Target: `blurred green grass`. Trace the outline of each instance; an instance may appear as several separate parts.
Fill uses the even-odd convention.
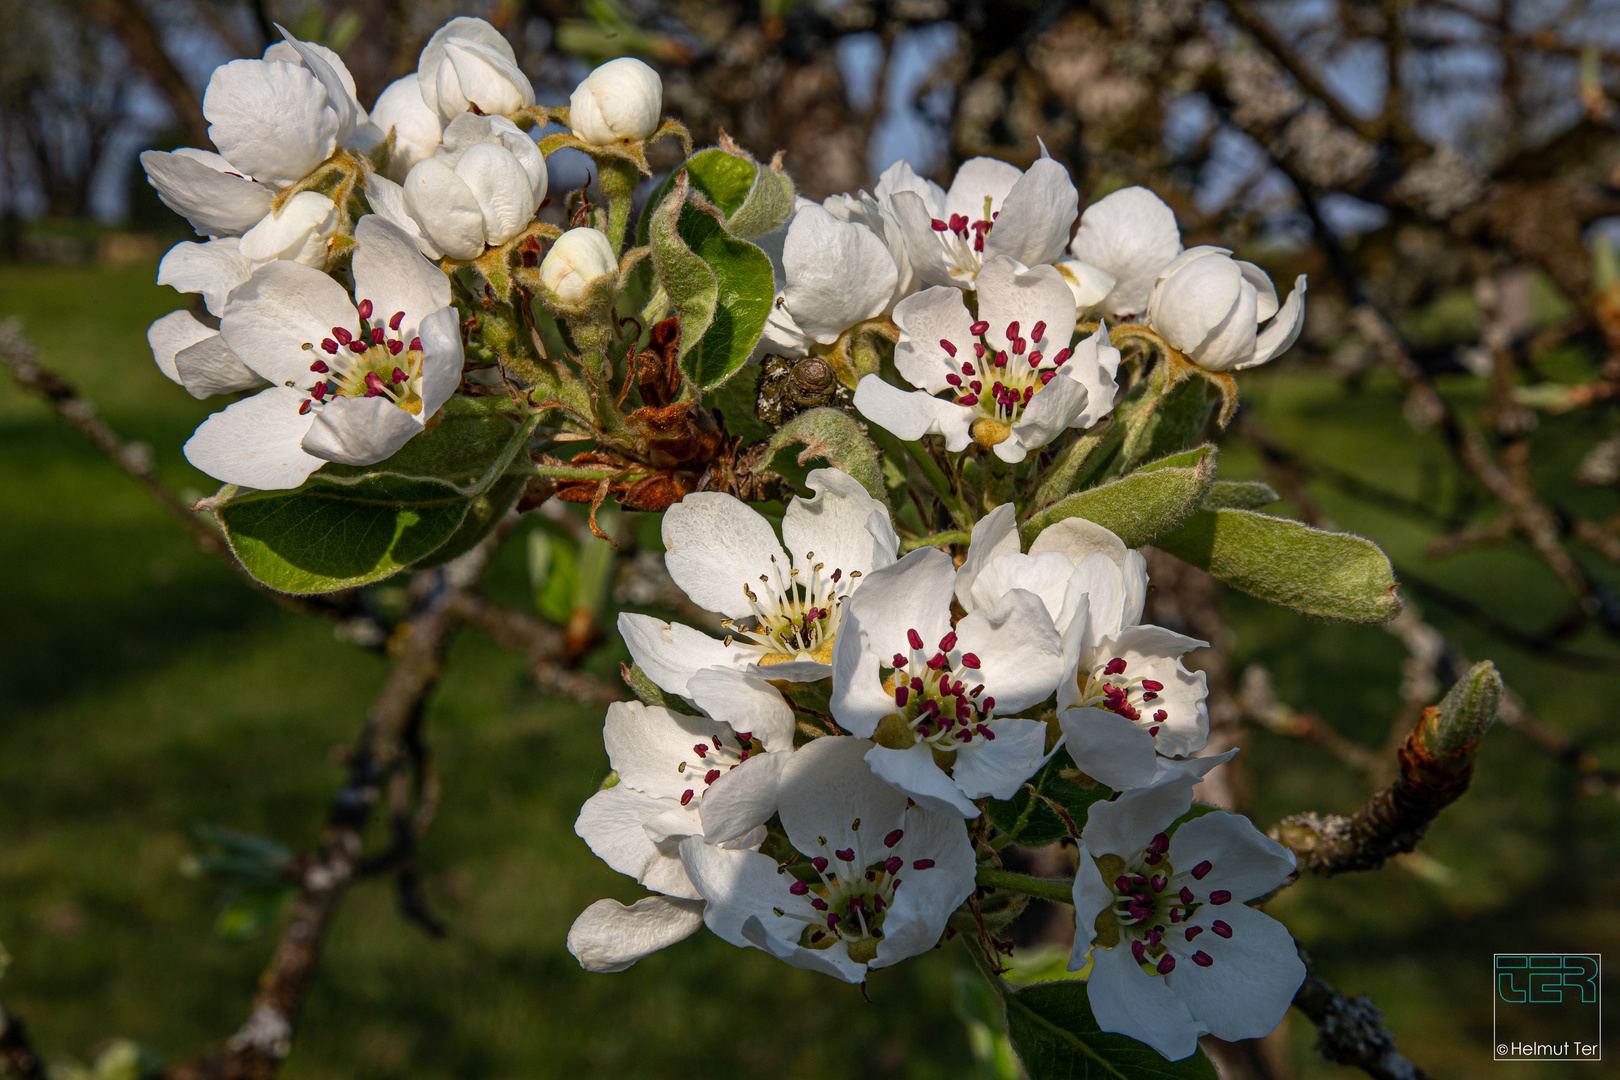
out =
[[[128,1036],[175,1061],[217,1042],[240,1024],[274,936],[227,947],[211,939],[219,886],[178,873],[195,821],[261,834],[298,849],[312,842],[342,775],[333,751],[350,743],[386,670],[383,661],[334,639],[329,626],[282,610],[209,559],[126,477],[9,383],[0,390],[0,891],[0,938],[16,958],[1,987],[49,1056],[88,1059],[107,1037]],[[521,662],[470,631],[459,638],[426,722],[445,788],[439,817],[419,852],[425,895],[452,931],[436,942],[399,919],[387,882],[363,882],[340,908],[286,1077],[731,1076],[969,1076],[968,1037],[951,1011],[954,946],[874,977],[868,1005],[857,990],[699,935],[616,976],[586,976],[562,948],[573,914],[601,895],[631,901],[640,890],[595,861],[570,825],[605,768],[598,711],[536,694]],[[1489,1062],[1492,951],[1620,951],[1620,813],[1614,799],[1576,800],[1572,775],[1508,730],[1487,739],[1472,791],[1437,823],[1422,849],[1453,875],[1443,886],[1401,869],[1303,882],[1270,905],[1316,955],[1322,975],[1348,993],[1369,993],[1386,1012],[1404,1051],[1438,1077],[1480,1076]],[[213,485],[185,463],[179,448],[210,405],[192,400],[155,370],[143,339],[149,321],[178,303],[145,266],[94,268],[0,267],[0,315],[21,314],[46,363],[70,377],[123,435],[150,443],[164,479],[199,494]],[[1375,375],[1350,394],[1333,375],[1285,366],[1244,378],[1245,399],[1284,445],[1423,504],[1454,506],[1441,444],[1405,425],[1398,388]],[[1369,746],[1383,746],[1396,709],[1404,650],[1384,629],[1321,623],[1230,594],[1235,665],[1267,664],[1282,698]],[[1532,631],[1556,620],[1570,604],[1549,572],[1515,544],[1430,562],[1422,555],[1434,526],[1313,484],[1310,492],[1339,525],[1377,538],[1401,566]],[[1527,657],[1434,607],[1425,613],[1477,659],[1490,657],[1547,722],[1620,765],[1615,706],[1620,680]],[[1245,752],[1261,828],[1302,809],[1349,812],[1367,795],[1363,782],[1317,749],[1257,732]],[[1544,433],[1558,496],[1595,513],[1614,495],[1573,489],[1566,465],[1588,437],[1562,428]],[[503,552],[489,588],[499,601],[527,606],[521,537]],[[1301,1076],[1347,1076],[1313,1053],[1314,1032],[1296,1018],[1288,1030]],[[1261,475],[1237,446],[1221,460],[1227,478]],[[1595,1075],[1601,1067],[1523,1066],[1515,1076]],[[1571,647],[1615,654],[1591,634]]]

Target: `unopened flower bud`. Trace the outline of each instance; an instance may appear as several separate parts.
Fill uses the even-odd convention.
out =
[[[586,142],[597,145],[607,145],[624,140],[644,140],[658,129],[662,105],[662,87],[660,75],[639,59],[624,57],[609,62],[595,69],[574,91],[570,100],[570,119],[573,135]]]
[[[279,209],[267,215],[242,236],[239,250],[242,255],[253,262],[287,260],[324,268],[328,241],[338,225],[337,207],[330,197],[313,191],[302,191],[292,196]]]
[[[386,175],[397,183],[401,183],[412,166],[432,155],[440,144],[443,125],[437,113],[428,107],[421,96],[418,79],[414,76],[406,76],[389,85],[378,98],[370,116],[384,138],[393,131],[394,141]]]
[[[1430,753],[1441,759],[1457,754],[1482,737],[1497,717],[1503,693],[1503,682],[1492,661],[1483,661],[1476,664],[1456,682],[1439,705],[1427,712],[1423,722],[1423,743]]]
[[[547,190],[547,176],[543,158],[533,140],[504,117],[480,117],[469,113],[458,117],[445,130],[443,147],[435,156],[413,165],[403,185],[403,208],[420,226],[423,236],[447,256],[464,259],[479,256],[487,245],[500,246],[519,234],[532,219]]]
[[[1300,275],[1286,303],[1279,306],[1276,290],[1263,270],[1251,263],[1232,259],[1226,249],[1204,246],[1182,252],[1159,273],[1146,309],[1150,326],[1195,363],[1210,371],[1239,370],[1265,363],[1292,346],[1303,324],[1304,275]]]
[[[556,241],[539,266],[540,282],[565,303],[576,304],[582,301],[591,285],[602,277],[617,273],[617,262],[610,242],[602,232],[589,226],[567,230]]]
[[[417,78],[421,98],[445,123],[474,106],[485,115],[507,115],[536,102],[531,82],[516,65],[514,50],[499,31],[482,19],[461,16],[452,20],[433,35],[420,56]]]

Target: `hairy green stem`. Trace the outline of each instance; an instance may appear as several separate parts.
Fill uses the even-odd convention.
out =
[[[606,231],[616,256],[622,253],[633,203],[634,192],[641,178],[640,172],[634,163],[603,154],[595,159],[598,169],[598,182],[608,202],[608,215]]]
[[[1014,892],[1049,901],[1069,904],[1073,903],[1073,882],[1056,879],[1039,878],[993,867],[980,866],[976,874],[977,885]]]
[[[923,547],[967,544],[970,539],[970,533],[963,531],[950,531],[927,536],[908,538],[901,542],[901,552],[909,552]]]

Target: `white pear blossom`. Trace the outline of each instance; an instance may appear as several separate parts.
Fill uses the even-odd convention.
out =
[[[165,204],[189,220],[199,234],[212,237],[238,236],[248,232],[270,212],[277,192],[302,180],[342,146],[356,141],[365,114],[354,97],[352,76],[332,50],[295,39],[281,31],[287,39],[268,48],[264,59],[239,59],[215,68],[204,95],[203,110],[217,153],[189,148],[169,152],[145,151],[140,158],[149,180]]]
[[[767,682],[731,669],[712,668],[694,674],[689,689],[705,716],[692,716],[635,702],[610,705],[603,735],[616,781],[585,802],[574,830],[605,863],[665,897],[686,903],[672,906],[643,901],[629,909],[597,902],[577,919],[569,935],[569,949],[587,970],[620,970],[646,954],[691,934],[699,921],[681,916],[700,909],[700,895],[687,876],[677,849],[684,838],[696,836],[708,843],[757,848],[765,834],[763,824],[776,813],[781,770],[793,752],[794,719],[791,707]]]
[[[1299,275],[1286,302],[1279,307],[1276,291],[1268,275],[1252,263],[1232,259],[1227,249],[1202,245],[1182,253],[1159,272],[1147,308],[1147,321],[1152,328],[1195,363],[1210,371],[1240,370],[1264,364],[1294,345],[1303,324],[1306,275]]]
[[[218,332],[185,309],[167,314],[151,324],[147,336],[157,365],[164,374],[198,398],[250,388],[264,381],[231,352]],[[183,242],[172,247],[160,264],[157,281],[181,292],[201,294],[208,313],[216,317],[222,314],[230,292],[250,277],[254,264],[240,252],[240,239],[231,236],[201,243]]]
[[[1146,187],[1133,186],[1118,190],[1088,206],[1081,215],[1080,226],[1069,248],[1079,266],[1067,261],[1058,263],[1075,286],[1077,302],[1083,308],[1099,304],[1103,313],[1116,318],[1139,314],[1146,309],[1153,284],[1159,273],[1183,250],[1174,211]],[[1080,303],[1083,297],[1091,297],[1102,283],[1099,273],[1111,279],[1102,296]],[[1091,269],[1090,281],[1083,266]]]
[[[975,860],[964,822],[916,806],[875,776],[862,760],[872,744],[860,738],[819,738],[796,752],[784,767],[779,794],[780,821],[790,843],[803,858],[786,870],[774,859],[754,851],[716,846],[693,837],[681,842],[680,853],[688,875],[705,900],[704,921],[716,935],[735,945],[762,949],[796,967],[822,972],[855,984],[865,980],[868,970],[890,966],[936,946],[951,913],[974,891]]]
[[[485,115],[508,115],[536,102],[532,83],[516,64],[515,53],[506,38],[487,21],[473,17],[456,17],[434,33],[420,55],[417,76],[419,93],[424,105],[448,125],[456,116],[473,108]]]
[[[574,135],[585,143],[607,145],[623,141],[645,140],[659,128],[662,106],[662,82],[657,72],[641,60],[631,57],[621,57],[597,67],[574,90],[570,99],[570,124]]]
[[[861,222],[841,220],[822,206],[806,201],[800,205],[787,226],[782,255],[785,287],[775,301],[763,335],[768,346],[788,356],[804,356],[818,344],[833,344],[847,329],[884,313],[891,305],[900,274],[889,249],[873,230]]]
[[[272,210],[241,236],[239,251],[242,255],[256,265],[280,259],[323,268],[327,260],[329,241],[336,231],[339,223],[338,207],[329,196],[313,191],[299,191]]]
[[[1232,1041],[1268,1035],[1282,1019],[1306,973],[1285,926],[1243,903],[1280,886],[1296,866],[1292,853],[1256,830],[1247,819],[1216,810],[1187,822],[1167,835],[1172,823],[1190,809],[1193,776],[1189,773],[1152,787],[1127,792],[1114,801],[1093,803],[1079,846],[1079,863],[1073,891],[1077,930],[1069,968],[1076,971],[1092,958],[1087,991],[1099,1027],[1143,1041],[1172,1061],[1194,1053],[1198,1037],[1206,1033]]]
[[[916,175],[908,162],[902,160],[885,169],[871,195],[863,190],[854,195],[835,194],[824,200],[822,206],[838,220],[865,225],[884,243],[898,271],[895,289],[887,310],[922,287],[922,282],[913,265],[905,239],[905,231],[894,208],[893,197],[898,191],[928,192],[930,183]]]
[[[292,489],[327,461],[364,465],[388,457],[423,427],[459,384],[462,366],[461,338],[446,276],[420,256],[409,236],[372,214],[358,222],[353,267],[358,308],[343,288],[319,270],[293,262],[275,261],[261,267],[232,293],[219,332],[229,350],[271,387],[208,418],[185,445],[186,456],[196,467],[225,482],[260,489]]]
[[[842,631],[833,649],[832,715],[846,731],[878,741],[866,758],[878,776],[932,811],[968,818],[979,816],[975,798],[1010,798],[1046,759],[1046,724],[1012,715],[1043,702],[1052,692],[1063,671],[1061,642],[1040,597],[1021,589],[1008,590],[993,611],[976,610],[951,626],[955,571],[950,556],[936,548],[923,548],[870,575],[846,607]]]
[[[728,636],[723,642],[682,624],[669,624],[645,615],[622,613],[617,626],[637,665],[664,691],[689,697],[688,682],[694,673],[708,666],[732,667],[778,680],[805,682],[828,678],[847,600],[874,571],[894,563],[899,544],[886,508],[849,475],[834,469],[813,470],[805,481],[815,494],[810,498],[793,497],[783,517],[781,542],[763,516],[731,495],[707,492],[692,493],[665,511],[662,526],[668,572],[698,606],[721,614]]]
[[[401,183],[413,165],[432,156],[441,143],[444,125],[437,113],[423,101],[418,78],[414,75],[407,75],[390,84],[378,98],[371,112],[371,119],[385,139],[392,132],[394,141],[386,172],[388,179]]]
[[[411,227],[397,217],[401,209],[418,228],[418,246],[428,257],[476,258],[488,246],[500,246],[520,234],[532,220],[547,191],[548,179],[544,157],[533,140],[506,117],[461,113],[446,126],[439,151],[413,166],[405,179],[399,201],[394,201],[391,181],[368,182],[368,194],[378,192],[376,209],[409,233]]]
[[[567,303],[576,304],[583,301],[593,284],[602,278],[617,275],[618,263],[611,242],[603,231],[587,226],[567,230],[556,239],[541,262],[538,273],[541,284]]]
[[[1110,343],[1104,326],[1071,348],[1077,316],[1072,294],[1058,271],[1047,265],[1027,269],[1007,257],[988,259],[977,281],[978,316],[974,316],[963,302],[961,290],[937,286],[907,298],[895,307],[894,318],[901,331],[894,362],[901,375],[922,390],[906,392],[873,375],[864,376],[855,390],[854,405],[868,419],[901,438],[914,441],[929,433],[943,435],[948,451],[961,451],[973,440],[1014,464],[1069,429],[1090,427],[1112,409],[1120,354]]]
[[[907,185],[889,195],[895,214],[902,227],[911,264],[924,283],[973,288],[983,262],[1001,254],[1029,267],[1052,262],[1062,255],[1078,209],[1078,194],[1066,169],[1047,155],[1043,144],[1042,155],[1027,172],[1005,162],[985,157],[970,159],[960,167],[948,192],[926,179],[897,175],[894,182]]]

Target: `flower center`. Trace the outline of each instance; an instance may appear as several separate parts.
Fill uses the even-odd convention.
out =
[[[385,325],[381,318],[373,319],[373,303],[363,299],[358,305],[360,324],[357,333],[336,325],[318,347],[325,354],[312,362],[309,370],[324,377],[308,389],[309,396],[299,408],[302,415],[336,397],[385,397],[412,415],[420,415],[423,405],[420,395],[422,348],[420,338],[413,337],[408,345],[398,333],[405,312],[395,312]],[[318,346],[305,342],[303,349],[315,351]]]
[[[762,746],[754,741],[751,731],[734,734],[729,743],[724,735],[718,736],[710,743],[698,743],[693,746],[694,760],[681,760],[675,770],[695,785],[685,790],[680,799],[682,807],[689,805],[695,797],[701,799],[702,793],[722,776],[762,750]]]
[[[807,658],[828,665],[841,616],[841,607],[861,573],[855,570],[846,577],[839,567],[827,574],[825,564],[815,561],[814,552],[807,552],[799,567],[786,570],[773,555],[771,573],[758,576],[763,588],[756,592],[746,581],[742,589],[754,613],[747,625],[728,618],[721,621],[724,628],[763,651],[756,663],[765,666]],[[734,639],[729,635],[725,642],[730,645]]]
[[[937,649],[929,653],[918,630],[907,630],[908,651],[892,656],[893,671],[883,685],[893,696],[897,709],[896,715],[917,740],[928,743],[934,751],[947,752],[978,740],[993,741],[996,736],[985,724],[994,714],[995,697],[984,695],[985,685],[979,681],[980,660],[974,653],[957,651],[957,635],[953,630],[940,639]]]
[[[1179,958],[1201,967],[1210,967],[1215,960],[1195,943],[1197,938],[1207,930],[1224,939],[1233,937],[1233,928],[1205,908],[1222,906],[1232,901],[1231,891],[1220,889],[1206,892],[1200,883],[1214,868],[1209,860],[1200,861],[1189,870],[1178,873],[1165,858],[1170,843],[1167,834],[1158,833],[1144,850],[1128,861],[1111,854],[1095,860],[1106,881],[1111,876],[1112,906],[1098,916],[1099,929],[1110,918],[1117,931],[1116,945],[1127,945],[1146,974],[1166,975],[1175,969]]]
[[[816,877],[796,879],[788,890],[795,897],[807,898],[811,912],[795,912],[773,907],[773,914],[807,924],[799,943],[810,949],[826,949],[842,940],[851,958],[864,964],[875,957],[877,944],[884,937],[883,922],[902,880],[898,875],[905,866],[905,859],[892,851],[904,837],[904,829],[895,829],[882,838],[882,846],[871,851],[865,850],[858,817],[850,827],[855,839],[852,847],[832,850],[826,837],[817,837],[817,852],[809,860]],[[924,872],[935,866],[934,859],[914,859],[911,864],[913,871]]]
[[[980,268],[986,237],[999,213],[991,210],[992,197],[985,196],[983,217],[973,221],[965,214],[953,214],[947,219],[931,219],[931,226],[951,261],[953,273],[975,278]]]
[[[1066,346],[1051,356],[1047,356],[1046,324],[1043,320],[1034,325],[1026,338],[1018,321],[1008,323],[1005,336],[1011,347],[1005,351],[992,348],[987,340],[990,324],[982,319],[969,326],[975,341],[960,343],[941,338],[939,344],[954,371],[945,377],[957,404],[976,408],[985,419],[1004,426],[1016,423],[1034,396],[1058,375],[1058,369],[1072,356],[1072,349]],[[974,356],[968,358],[969,346]]]
[[[1102,708],[1125,717],[1154,737],[1169,718],[1167,710],[1161,707],[1158,698],[1164,687],[1161,682],[1140,676],[1126,677],[1128,664],[1123,658],[1114,657],[1100,670],[1082,674],[1080,706]]]

